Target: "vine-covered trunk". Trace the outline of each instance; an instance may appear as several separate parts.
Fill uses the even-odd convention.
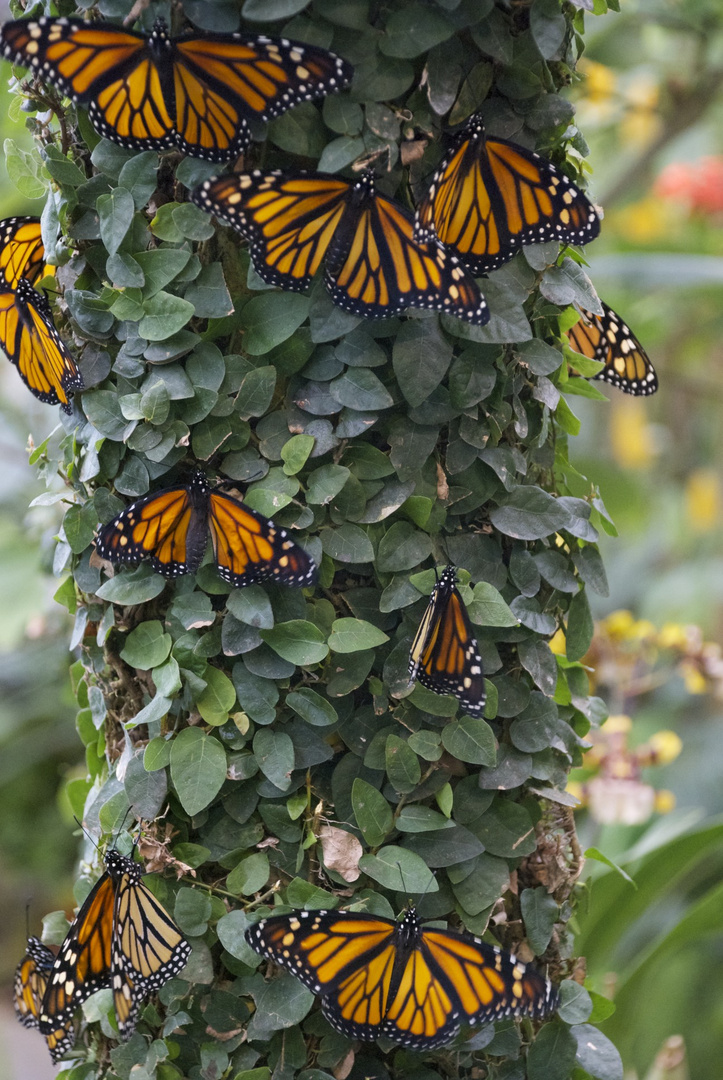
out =
[[[461,1076],[543,1080],[620,1076],[616,1051],[587,1022],[591,1008],[569,926],[581,863],[566,781],[590,727],[605,716],[580,663],[593,631],[586,590],[606,591],[605,574],[594,542],[607,515],[597,490],[568,463],[567,439],[580,425],[563,392],[600,396],[584,378],[599,368],[562,345],[573,305],[600,310],[578,256],[555,241],[525,247],[478,283],[490,309],[489,322],[416,307],[380,320],[349,309],[317,274],[308,294],[270,287],[239,232],[221,226],[189,200],[189,191],[225,168],[196,157],[129,148],[99,136],[80,105],[63,107],[62,133],[36,122],[49,183],[42,225],[47,257],[59,262],[61,330],[79,358],[84,383],[63,430],[33,454],[51,480],[59,468],[68,505],[55,561],[64,579],[57,597],[76,615],[78,730],[87,750],[88,781],[68,793],[88,832],[128,854],[139,823],[146,882],[194,948],[189,965],[145,1001],[131,1041],[118,1044],[109,989],[86,1005],[71,1076],[257,1079]],[[356,179],[361,165],[376,173],[376,193],[414,211],[444,153],[444,133],[478,110],[488,133],[537,150],[579,185],[586,148],[562,91],[572,80],[583,29],[583,2],[475,0],[247,0],[223,4],[186,3],[173,17],[215,31],[261,32],[330,49],[354,67],[352,86],[253,126],[242,169],[304,169]],[[561,1007],[547,1020],[506,1018],[421,1054],[391,1040],[356,1042],[329,1025],[312,990],[263,962],[243,934],[272,909],[347,909],[394,919],[413,901],[418,915],[498,943],[561,987]],[[409,680],[409,653],[437,577],[452,563],[484,672],[484,710]],[[167,489],[186,491],[201,466],[211,490],[193,504],[208,551],[169,575],[170,552],[132,568],[118,565],[141,510],[124,517],[125,537],[94,546],[94,535],[137,500]],[[319,566],[316,584],[290,585],[273,573],[241,588],[223,566],[224,539],[212,533],[217,492],[272,521]],[[285,566],[277,537],[257,562]],[[116,20],[129,13],[131,0],[120,0],[102,11]],[[382,272],[399,284],[401,268],[392,262]],[[563,628],[566,642],[552,650],[549,641]]]

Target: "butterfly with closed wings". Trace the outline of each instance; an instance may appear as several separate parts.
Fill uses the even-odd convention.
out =
[[[71,925],[49,972],[39,1016],[39,1029],[46,1037],[62,1025],[70,1023],[75,1012],[95,991],[108,986],[112,987],[115,1011],[121,1038],[126,1041],[135,1031],[142,1000],[182,970],[190,956],[191,948],[173,921],[143,882],[141,865],[111,848],[105,855],[106,870],[91,891]]]
[[[98,532],[96,546],[98,554],[112,563],[137,563],[146,558],[156,572],[170,578],[194,572],[200,567],[210,534],[218,573],[222,579],[238,588],[269,580],[290,586],[305,586],[313,583],[316,576],[316,565],[309,555],[290,539],[285,529],[275,526],[273,522],[217,488],[212,488],[205,474],[198,469],[188,483],[162,489],[135,501]]]
[[[32,287],[35,282],[54,273],[54,268],[45,264],[39,218],[16,217],[0,221],[0,347],[17,370],[30,391],[43,403],[60,404],[65,412],[71,413],[70,401],[74,391],[83,389],[84,383],[76,362],[61,339],[53,323],[51,309],[46,296]]]
[[[594,378],[605,382],[633,396],[647,396],[657,392],[658,384],[656,372],[646,352],[638,339],[615,311],[601,301],[603,310],[602,316],[582,309],[580,320],[566,332],[572,349],[589,358],[604,363],[604,367]]]
[[[435,236],[454,251],[475,275],[489,273],[511,259],[522,245],[557,240],[570,244],[587,244],[598,236],[601,223],[596,210],[584,194],[556,167],[534,152],[507,140],[486,136],[480,113],[474,114],[460,131],[453,136],[449,152],[438,168],[416,214],[415,233],[421,240]]]
[[[413,1050],[430,1050],[450,1042],[463,1024],[472,1026],[508,1017],[528,1016],[542,1018],[559,1006],[558,992],[543,976],[511,954],[468,934],[428,926],[421,922],[414,909],[407,910],[401,923],[376,915],[346,911],[300,911],[266,918],[246,930],[246,941],[260,954],[285,967],[322,999],[322,1012],[335,1029],[350,1038],[365,1040],[387,1037]]]
[[[428,605],[414,639],[409,656],[410,681],[418,680],[422,685],[436,693],[454,695],[461,704],[464,712],[474,718],[482,717],[486,699],[482,661],[466,607],[456,586],[456,568],[449,564],[433,588]]]
[[[398,203],[376,192],[374,175],[367,171],[354,181],[323,173],[257,171],[224,176],[204,182],[191,193],[194,203],[231,225],[248,239],[254,267],[264,282],[294,291],[306,291],[320,266],[325,263],[325,283],[334,303],[352,313],[369,318],[382,318],[401,314],[409,307],[445,312],[481,326],[489,320],[489,311],[476,283],[454,255],[435,239],[418,243],[413,237],[413,216]]]
[[[13,999],[16,1016],[20,1023],[29,1028],[38,1028],[41,1005],[47,985],[49,975],[55,960],[55,954],[36,937],[28,936],[26,952],[15,972]],[[56,1062],[73,1044],[72,1017],[62,1023],[58,1023],[45,1037],[52,1060]]]
[[[270,120],[301,101],[316,99],[348,85],[354,72],[347,62],[325,49],[264,35],[226,34],[191,30],[173,37],[162,18],[157,19],[150,36],[108,23],[71,18],[42,18],[7,22],[0,29],[0,47],[5,58],[29,68],[80,105],[88,105],[90,118],[100,134],[124,147],[140,150],[176,148],[194,157],[219,162],[234,159],[252,140],[249,122]]]

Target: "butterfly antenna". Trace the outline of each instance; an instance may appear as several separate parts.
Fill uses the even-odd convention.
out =
[[[92,835],[86,828],[83,824],[77,817],[78,816],[73,815],[73,819],[86,837],[96,849],[100,854],[100,848],[98,843]]]

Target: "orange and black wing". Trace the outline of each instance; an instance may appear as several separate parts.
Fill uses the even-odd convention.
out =
[[[113,563],[127,563],[134,564],[147,559],[155,571],[168,578],[196,571],[201,563],[207,543],[208,483],[199,473],[189,485],[180,485],[163,489],[135,501],[110,522],[101,527],[96,538],[96,549],[101,557]]]
[[[14,984],[14,1005],[17,1018],[25,1027],[38,1028],[42,1002],[55,958],[51,950],[35,937],[29,937],[25,956],[16,970]],[[56,1022],[52,1030],[45,1033],[46,1042],[53,1062],[57,1062],[74,1043],[72,1017],[67,1017],[64,1022]]]
[[[79,104],[88,106],[91,120],[102,135],[128,148],[161,150],[176,147],[191,155],[218,162],[233,159],[251,140],[249,119],[267,120],[299,102],[316,98],[349,84],[353,71],[346,62],[323,48],[260,36],[188,33],[172,39],[163,19],[157,19],[150,37],[107,23],[68,19],[41,18],[5,23],[0,34],[4,57],[33,70]]]
[[[409,661],[410,678],[419,680],[422,685],[437,693],[454,695],[461,704],[464,712],[473,717],[480,717],[483,713],[486,697],[481,657],[465,605],[456,587],[456,572],[454,566],[448,566],[436,584],[412,645]]]
[[[65,412],[71,413],[70,400],[74,391],[83,389],[84,384],[78,366],[53,325],[50,307],[44,295],[35,291],[25,278],[21,278],[15,289],[9,289],[0,282],[0,346],[12,363],[16,366],[21,377],[32,393],[42,402],[61,405]]]
[[[51,969],[41,1007],[39,1022],[40,1032],[47,1036],[53,1036],[62,1026],[70,1023],[77,1008],[99,989],[109,986],[111,981],[111,950],[113,933],[114,887],[109,874],[105,872],[91,891],[72,924]]]
[[[295,291],[305,291],[322,264],[336,229],[341,221],[349,191],[349,182],[341,178],[319,174],[254,171],[250,173],[227,175],[204,182],[192,192],[193,202],[235,228],[249,241],[250,253],[257,273],[268,284]]]
[[[572,349],[589,358],[604,363],[605,367],[596,375],[595,379],[604,381],[626,393],[636,396],[649,396],[658,390],[657,376],[652,363],[638,339],[615,311],[602,302],[603,314],[599,316],[589,311],[582,311],[580,320],[566,332]]]
[[[558,240],[570,244],[587,244],[599,234],[600,222],[596,211],[585,195],[558,169],[539,155],[507,140],[486,137],[480,116],[476,113],[453,139],[450,151],[438,169],[416,215],[416,233],[421,237],[435,235],[458,254],[462,261],[476,274],[488,273],[509,260],[523,244]]]
[[[365,172],[351,187],[345,214],[336,231],[326,259],[326,284],[335,303],[354,314],[372,318],[379,318],[397,315],[412,307],[445,312],[477,325],[483,325],[489,321],[489,311],[476,283],[454,254],[431,236],[421,240],[414,239],[414,221],[412,215],[398,203],[375,192],[374,176]]]
[[[300,911],[287,916],[273,916],[250,927],[246,932],[246,940],[257,952],[287,968],[309,988],[322,996],[322,1010],[333,1027],[349,1037],[372,1040],[382,1033],[397,955],[396,935],[400,925],[386,918],[348,912],[318,911]]]
[[[389,1003],[383,1033],[409,1047],[420,1049],[443,1045],[451,1040],[462,1025],[473,1026],[509,1017],[527,1016],[541,1018],[555,1010],[559,1003],[558,992],[543,976],[508,952],[468,935],[446,930],[420,928],[417,946],[407,960],[394,997]]]
[[[183,152],[215,161],[226,161],[235,157],[252,140],[248,120],[267,120],[282,113],[299,102],[318,98],[349,85],[353,72],[351,66],[344,60],[322,48],[263,35],[256,36],[190,33],[174,40],[174,71],[173,69],[178,143]]]
[[[111,849],[106,855],[106,862],[115,887],[112,951],[112,987],[119,1032],[123,1040],[130,1038],[136,1026],[142,998],[157,989],[184,968],[191,953],[190,946],[168,914],[141,880],[142,872],[139,864]]]
[[[0,278],[11,290],[16,288],[22,277],[33,285],[38,279],[55,272],[55,267],[46,265],[44,261],[45,253],[41,235],[40,220],[36,217],[12,217],[0,221]]]
[[[15,971],[13,1000],[17,1019],[26,1027],[37,1028],[41,1003],[46,987],[49,973],[52,968],[55,958],[51,950],[35,937],[29,937],[25,954]]]
[[[266,919],[246,930],[246,940],[257,952],[283,966],[322,998],[322,1011],[334,1028],[349,1037],[368,1041],[384,1035],[411,1049],[428,1050],[449,1043],[463,1024],[474,1025],[512,1016],[544,1017],[558,1006],[558,994],[548,981],[511,954],[471,936],[450,931],[425,929],[412,908],[400,923],[380,917],[350,912],[298,912]]]
[[[291,540],[287,532],[259,513],[249,508],[231,496],[217,490],[210,493],[209,524],[218,572],[222,579],[237,587],[265,581],[274,581],[289,586],[305,586],[314,583],[316,576],[316,565],[309,555]]]

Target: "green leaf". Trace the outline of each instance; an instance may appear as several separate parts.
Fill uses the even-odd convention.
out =
[[[587,990],[573,979],[564,979],[560,985],[561,1002],[558,1013],[561,1019],[569,1024],[579,1024],[589,1019],[593,1008],[593,1001]]]
[[[601,863],[611,868],[624,879],[627,883],[631,885],[637,890],[637,886],[633,878],[621,867],[597,848],[591,847],[584,851],[585,859],[592,859]]]
[[[535,888],[528,888],[523,890],[520,897],[521,909],[527,938],[535,954],[540,955],[544,952],[551,939],[554,927],[560,916],[559,906],[544,886]]]
[[[568,617],[566,633],[566,653],[568,660],[573,661],[581,660],[589,650],[594,632],[594,625],[591,611],[585,590],[581,589],[573,598],[568,609]]]
[[[276,386],[277,373],[275,366],[268,365],[254,369],[246,374],[242,379],[235,402],[236,410],[245,421],[250,418],[264,415],[270,406]]]
[[[246,1034],[249,1041],[267,1041],[278,1031],[295,1027],[301,1022],[310,1010],[315,1000],[313,993],[296,979],[289,975],[274,979],[264,984],[254,994],[256,1010],[247,1028]]]
[[[555,498],[535,485],[518,485],[494,507],[490,511],[490,520],[495,527],[508,536],[525,540],[533,540],[540,539],[567,527],[570,521],[570,513],[564,506],[560,506]]]
[[[329,384],[329,392],[334,400],[342,405],[357,411],[372,411],[390,408],[394,403],[391,395],[377,376],[369,368],[351,368]]]
[[[365,841],[369,847],[378,847],[393,828],[393,815],[390,807],[383,795],[374,787],[357,776],[353,783],[351,796],[355,819],[361,831]]]
[[[510,727],[510,737],[513,744],[518,750],[528,753],[535,753],[543,751],[556,739],[560,726],[557,704],[541,693],[532,692],[529,702],[513,721]]]
[[[292,663],[302,666],[314,665],[325,658],[329,650],[322,631],[312,623],[304,620],[297,619],[277,624],[273,629],[263,630],[260,637],[280,656]]]
[[[435,831],[445,828],[454,828],[453,824],[445,815],[425,806],[417,805],[411,805],[403,808],[396,821],[396,826],[400,831],[410,833],[419,833]]]
[[[173,911],[174,917],[180,929],[189,936],[200,937],[206,932],[212,911],[212,904],[211,897],[205,891],[189,888],[182,888],[177,892]]]
[[[126,638],[124,646],[120,654],[122,659],[132,667],[142,670],[147,670],[158,666],[164,662],[170,654],[172,643],[171,635],[164,632],[162,623],[157,620],[151,620],[139,624]]]
[[[554,1020],[543,1026],[528,1049],[527,1062],[527,1073],[530,1080],[568,1080],[577,1052],[577,1041],[570,1028],[558,1020]]]
[[[328,642],[329,649],[337,653],[351,653],[376,647],[388,641],[388,636],[371,623],[362,619],[350,618],[341,618],[334,620]]]
[[[269,728],[261,728],[256,733],[253,740],[253,752],[262,773],[278,788],[283,791],[287,790],[291,783],[291,774],[294,768],[295,758],[294,744],[287,733],[279,731],[274,731]]]
[[[260,957],[247,943],[245,939],[245,931],[252,922],[245,911],[236,909],[229,912],[218,921],[216,928],[219,940],[224,949],[230,954],[253,968],[260,962]]]
[[[442,733],[442,742],[446,750],[459,760],[477,765],[494,766],[496,759],[496,745],[494,735],[489,725],[484,720],[465,716],[458,720],[453,720],[444,727]]]
[[[558,0],[534,0],[530,12],[530,27],[534,41],[542,57],[547,60],[559,58],[558,54],[567,34],[567,22],[559,7]]]
[[[154,667],[152,674],[153,681],[158,693],[167,698],[171,698],[180,690],[182,685],[179,666],[176,660],[171,656],[164,663],[159,666]]]
[[[623,1080],[623,1064],[618,1051],[611,1041],[596,1028],[588,1024],[582,1024],[572,1027],[570,1031],[577,1041],[577,1051],[576,1060],[578,1064],[597,1080]]]
[[[309,475],[306,500],[308,505],[325,505],[331,502],[334,498],[344,487],[351,474],[349,469],[343,466],[335,464],[327,464],[315,470]]]
[[[374,550],[366,532],[357,526],[350,523],[346,523],[338,528],[326,528],[321,530],[320,536],[324,553],[342,563],[366,563],[374,560]]]
[[[467,607],[470,620],[477,625],[486,626],[518,626],[518,620],[505,602],[497,589],[492,585],[486,582],[479,582],[474,589],[474,599]]]
[[[217,668],[210,665],[204,671],[203,678],[207,685],[200,696],[196,701],[196,706],[202,718],[210,725],[219,726],[225,723],[228,718],[229,714],[236,704],[236,691],[232,682],[226,674]]]
[[[308,297],[284,292],[264,292],[248,301],[242,309],[241,320],[245,330],[243,345],[245,353],[252,356],[263,355],[291,337],[308,316],[310,302]]]
[[[386,740],[385,749],[385,767],[389,781],[397,792],[404,794],[411,792],[421,781],[421,767],[417,757],[406,741],[395,735],[389,735]]]
[[[182,807],[190,815],[197,814],[212,802],[226,779],[226,754],[222,745],[216,738],[206,735],[198,727],[191,727],[180,731],[173,741],[170,760],[171,778]]]
[[[63,522],[65,536],[73,554],[80,554],[92,542],[98,522],[98,518],[95,507],[91,500],[83,505],[72,505],[66,512]]]
[[[378,44],[381,52],[391,57],[414,58],[453,36],[454,26],[441,12],[423,4],[413,2],[405,4],[403,8],[393,12],[386,22],[385,33]]]
[[[379,543],[376,566],[379,571],[392,573],[415,568],[432,553],[432,543],[428,534],[417,529],[409,522],[399,521],[392,524]]]
[[[264,22],[287,18],[300,12],[309,6],[310,0],[245,0],[242,9],[242,16],[252,21],[256,20]]]
[[[284,472],[291,476],[299,472],[306,462],[314,446],[315,440],[312,435],[293,435],[284,445],[281,450],[281,457],[284,462]]]
[[[409,320],[403,323],[395,339],[392,352],[393,367],[400,389],[411,406],[421,405],[443,380],[453,355],[453,345],[443,334],[436,319],[424,320]]]
[[[6,169],[11,182],[26,199],[34,199],[44,197],[48,190],[47,172],[37,154],[23,150],[11,139],[5,139],[3,145]]]
[[[536,841],[534,827],[529,814],[525,807],[504,798],[497,797],[484,815],[474,825],[474,831],[484,845],[487,852],[505,858],[518,858],[532,853],[536,847]]]
[[[300,687],[299,689],[287,694],[285,703],[309,724],[318,727],[330,726],[338,721],[338,715],[332,704],[325,698],[309,687]]]
[[[548,376],[559,368],[563,361],[563,356],[560,350],[538,339],[533,339],[517,345],[515,350],[521,359],[536,376]]]
[[[138,325],[138,334],[150,341],[164,341],[183,328],[194,315],[194,307],[186,300],[164,291],[160,291],[148,300],[144,300],[143,305],[144,314]]]
[[[112,255],[117,252],[131,225],[135,210],[135,205],[131,192],[122,187],[117,187],[108,194],[100,195],[96,202],[96,207],[98,214],[101,239],[108,253]]]
[[[270,869],[268,856],[263,852],[253,854],[242,860],[231,872],[227,877],[226,884],[228,891],[235,894],[248,896],[260,891],[266,884],[269,877]]]
[[[378,851],[376,855],[364,854],[359,861],[359,869],[385,888],[404,893],[423,894],[439,892],[439,884],[421,857],[403,848],[396,846],[386,846]]]
[[[261,629],[271,629],[274,624],[274,616],[269,598],[262,586],[251,585],[240,589],[233,589],[227,600],[227,609],[241,622],[247,625]]]

